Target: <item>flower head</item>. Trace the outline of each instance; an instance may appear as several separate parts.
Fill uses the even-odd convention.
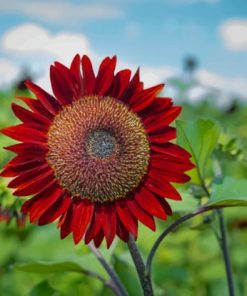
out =
[[[84,238],[86,244],[93,240],[98,247],[105,237],[108,248],[116,235],[124,241],[128,240],[130,233],[137,238],[138,221],[155,231],[154,217],[164,219],[173,213],[166,199],[182,199],[170,182],[185,183],[190,179],[184,172],[194,167],[189,159],[191,155],[175,144],[168,142],[176,137],[176,129],[168,125],[180,114],[181,107],[173,105],[170,98],[157,97],[163,87],[163,83],[145,90],[139,76],[139,70],[131,77],[131,71],[127,69],[115,73],[116,57],[103,59],[96,76],[90,60],[87,56],[76,55],[69,68],[57,62],[50,69],[51,83],[54,95],[48,93],[30,81],[25,84],[35,95],[37,99],[23,97],[19,98],[31,109],[28,110],[14,103],[12,107],[15,114],[23,123],[4,129],[2,133],[21,142],[5,148],[17,154],[4,168],[0,175],[13,178],[8,186],[16,189],[13,195],[20,196],[34,195],[22,205],[22,212],[29,214],[30,221],[42,225],[58,220],[62,239],[72,232],[75,244]]]

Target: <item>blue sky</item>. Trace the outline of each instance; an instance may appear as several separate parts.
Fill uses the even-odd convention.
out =
[[[0,0],[0,59],[9,62],[10,64],[27,65],[34,69],[36,64],[39,69],[38,60],[44,65],[46,59],[50,62],[60,56],[52,49],[47,50],[43,48],[22,49],[23,45],[29,37],[29,33],[23,35],[22,40],[16,40],[14,33],[11,40],[7,42],[9,33],[19,27],[25,25],[35,25],[49,34],[51,39],[66,32],[66,34],[75,34],[85,39],[80,51],[88,51],[97,57],[117,54],[123,64],[146,67],[157,75],[162,72],[161,68],[166,69],[165,73],[173,71],[177,73],[181,72],[183,58],[188,55],[194,55],[199,61],[201,70],[223,79],[234,79],[234,83],[241,79],[241,86],[247,81],[247,0],[135,0],[81,1],[77,0],[69,1],[43,1],[39,0],[31,1],[20,1],[14,0],[4,1]],[[76,46],[75,50],[80,50],[80,46]]]

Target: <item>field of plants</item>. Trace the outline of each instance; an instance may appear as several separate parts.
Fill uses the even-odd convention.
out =
[[[223,209],[227,233],[227,241],[233,273],[236,296],[247,295],[247,211],[245,207],[247,203],[247,103],[240,98],[232,97],[228,104],[220,104],[217,92],[212,91],[192,105],[188,97],[191,84],[178,79],[173,79],[168,82],[184,100],[176,102],[183,105],[183,111],[177,123],[177,142],[191,152],[194,161],[197,167],[189,172],[191,180],[188,184],[177,187],[183,198],[182,202],[170,201],[174,214],[164,222],[157,221],[157,231],[153,232],[140,225],[137,243],[145,259],[154,242],[162,231],[175,220],[205,204],[230,206]],[[20,207],[25,198],[14,197],[7,187],[7,178],[0,179],[0,250],[0,296],[46,296],[113,295],[112,291],[95,277],[90,276],[90,272],[96,272],[101,276],[107,278],[107,274],[87,246],[81,243],[75,246],[71,237],[61,240],[55,224],[44,226],[31,225],[19,212]],[[155,255],[152,268],[155,295],[182,296],[205,296],[228,295],[225,267],[223,257],[218,239],[219,222],[215,211],[208,211],[182,224],[163,241]],[[108,251],[103,243],[99,250],[115,269],[130,295],[137,296],[142,295],[141,289],[136,272],[127,247],[122,241],[116,239]],[[11,105],[17,95],[27,95],[26,91],[14,89],[0,91],[1,108],[0,115],[0,128],[19,123],[11,111]],[[0,162],[2,167],[14,154],[3,149],[14,142],[1,134]],[[205,185],[209,193],[209,197],[204,189]]]

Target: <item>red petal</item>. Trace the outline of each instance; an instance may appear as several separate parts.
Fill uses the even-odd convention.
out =
[[[163,198],[167,198],[177,200],[181,200],[181,196],[180,195],[174,187],[164,180],[160,181],[162,180],[153,179],[148,177],[144,185],[147,189]]]
[[[102,228],[101,230],[94,238],[94,244],[96,248],[98,248],[102,242],[104,238],[104,234]]]
[[[37,85],[31,82],[32,81],[27,81],[26,84],[28,88],[32,91],[39,100],[41,103],[51,114],[56,115],[59,111],[61,108],[61,107],[57,100],[52,96],[44,90]]]
[[[15,166],[9,166],[7,165],[0,174],[0,176],[8,177],[12,177],[25,173],[30,170],[37,170],[37,168],[42,166],[43,164],[44,166],[44,160],[37,159],[35,159],[17,165]]]
[[[50,223],[54,221],[65,212],[66,212],[71,202],[71,197],[72,196],[66,195],[62,198],[60,198],[39,218],[38,223],[40,225],[44,225]]]
[[[35,130],[36,129],[28,127],[24,124],[19,124],[21,125],[18,125],[6,128],[1,130],[1,134],[2,133],[16,140],[26,142],[41,142],[41,143],[46,141],[47,137],[43,132]]]
[[[118,218],[117,223],[117,228],[116,230],[117,234],[120,238],[121,239],[125,242],[128,242],[129,238],[129,232],[124,226]]]
[[[26,122],[33,122],[39,125],[41,129],[42,130],[46,130],[47,128],[50,124],[51,123],[50,120],[36,113],[34,113],[14,103],[12,103],[12,109],[14,113],[21,121]]]
[[[138,69],[134,75],[128,86],[123,93],[119,99],[125,103],[127,103],[128,104],[132,97],[137,94],[141,89],[142,91],[142,84],[140,82],[139,67]]]
[[[152,143],[158,144],[162,144],[171,140],[175,138],[176,138],[176,129],[172,127],[167,127],[163,129],[162,133],[155,135],[157,134],[153,134],[155,133],[149,134],[149,141]]]
[[[129,104],[132,110],[134,110],[134,112],[138,112],[144,109],[150,105],[151,105],[154,100],[156,95],[161,92],[162,89],[164,88],[164,84],[161,84],[156,86],[143,90],[140,92],[135,96],[133,96],[129,102]]]
[[[43,190],[38,194],[31,198],[22,205],[21,212],[26,214],[31,211],[32,207],[39,203],[41,200],[41,202],[45,199],[51,199],[54,197],[52,196],[57,196],[57,195],[62,193],[62,189],[59,187],[55,186],[51,186]]]
[[[162,116],[162,115],[166,110],[171,108],[173,104],[171,98],[161,97],[156,97],[150,107],[145,109],[140,112],[139,113],[139,117],[140,115],[143,120],[143,121],[148,119],[151,117]]]
[[[166,214],[171,216],[172,214],[172,210],[170,206],[167,201],[163,198],[160,197],[156,195],[156,197],[166,213]]]
[[[119,71],[116,75],[114,79],[111,87],[107,95],[109,95],[114,98],[118,99],[123,93],[127,87],[128,86],[131,74],[131,71],[126,69],[126,70]]]
[[[82,97],[84,94],[83,85],[83,81],[81,73],[81,68],[80,70],[81,65],[81,61],[80,56],[78,53],[74,58],[71,64],[70,69],[71,72],[76,82],[77,96],[78,97]]]
[[[163,144],[154,144],[151,146],[151,150],[157,152],[164,154],[173,156],[180,159],[187,159],[191,158],[191,155],[184,149],[175,144],[171,143],[167,143]]]
[[[71,72],[67,67],[62,64],[58,62],[55,62],[55,67],[58,73],[58,75],[59,73],[62,80],[63,78],[64,84],[64,88],[66,88],[68,94],[70,94],[70,97],[73,99],[71,100],[79,99],[79,95],[78,92],[79,86],[76,81]]]
[[[13,145],[6,147],[3,148],[18,154],[23,153],[27,154],[28,155],[32,154],[33,155],[41,155],[45,154],[48,150],[47,146],[46,145],[31,143],[21,143]]]
[[[97,204],[95,204],[95,208],[94,215],[93,215],[91,223],[87,231],[86,230],[85,239],[85,243],[87,244],[98,234],[102,227],[102,226],[101,207]]]
[[[95,75],[92,66],[92,64],[88,56],[84,55],[81,62],[82,63],[83,77],[84,85],[85,95],[89,95],[93,94],[93,90],[95,85]]]
[[[50,77],[52,89],[55,96],[61,105],[67,105],[72,103],[73,99],[73,94],[71,88],[68,87],[68,84],[61,74],[59,70],[56,67],[52,66],[50,68]]]
[[[21,188],[25,187],[30,184],[34,183],[38,181],[45,176],[49,176],[52,172],[50,166],[47,164],[45,164],[35,169],[22,174],[11,181],[8,185],[9,188],[17,188],[17,187]]]
[[[31,199],[35,199],[35,203],[34,201],[33,204],[30,208],[29,213],[30,218],[30,222],[33,223],[39,219],[58,199],[62,197],[63,193],[63,192],[60,188],[54,187],[55,188],[51,191],[53,192],[46,191],[42,192],[42,194],[37,195],[33,198]]]
[[[160,204],[156,197],[148,190],[144,187],[143,187],[140,192],[137,193],[135,197],[135,199],[138,203],[146,212],[151,214],[161,219],[166,219],[166,214],[163,208]]]
[[[26,196],[38,193],[47,188],[51,186],[56,183],[56,179],[54,178],[54,174],[52,173],[52,174],[48,175],[50,174],[45,175],[36,182],[16,190],[13,194],[13,195],[18,196]]]
[[[96,78],[94,93],[100,95],[104,95],[111,85],[114,77],[114,72],[116,65],[116,57],[115,55],[112,59],[108,58],[108,57],[103,60],[99,68],[98,74]]]
[[[190,160],[186,159],[178,159],[172,156],[163,154],[152,154],[151,159],[151,165],[156,168],[159,168],[160,170],[164,170],[168,169],[172,171],[179,172],[183,172],[191,169],[194,168],[194,164],[191,163]]]
[[[133,216],[145,225],[154,231],[156,229],[155,222],[152,216],[147,213],[146,212],[142,210],[142,208],[138,206],[134,199],[129,199],[127,200],[126,201],[127,205]]]
[[[170,170],[169,165],[168,168],[165,170],[166,169],[162,169],[162,171],[159,169],[153,168],[151,169],[149,174],[152,175],[156,175],[162,181],[163,179],[169,182],[181,183],[185,183],[189,181],[190,179],[190,177],[185,174],[181,173],[177,173]]]
[[[73,210],[73,206],[71,203],[68,209],[60,218],[60,219],[63,218],[59,222],[60,225],[57,226],[61,226],[60,234],[60,238],[63,239],[67,236],[72,232],[72,228]]]
[[[83,237],[88,226],[91,221],[93,213],[94,207],[94,205],[88,200],[84,199],[77,204],[78,205],[74,204],[73,209],[73,219],[72,224],[73,236],[75,244],[77,244],[82,238]]]
[[[22,154],[15,156],[12,160],[11,159],[7,165],[8,167],[12,167],[17,165],[22,164],[26,162],[30,161],[34,159],[33,155],[27,154]],[[44,158],[42,157],[37,157],[39,156],[35,157],[35,160],[39,160],[37,159],[44,161]]]
[[[121,221],[127,230],[132,233],[136,238],[137,235],[137,230],[138,230],[137,226],[137,222],[128,209],[128,208],[125,202],[119,201],[117,201],[116,204],[116,208],[118,216]]]
[[[21,100],[23,102],[34,112],[39,114],[44,117],[49,119],[52,120],[54,116],[43,106],[39,100],[26,97],[18,96],[17,95],[17,99]]]
[[[161,131],[164,129],[179,115],[183,107],[177,106],[172,108],[167,112],[165,113],[161,116],[154,118],[153,116],[152,120],[147,121],[144,121],[144,125],[146,126],[146,131],[149,133],[160,131]]]
[[[111,245],[115,236],[116,232],[116,223],[117,217],[114,205],[110,204],[105,204],[107,205],[102,206],[102,220],[104,236],[105,236],[107,244],[107,248],[109,248]]]

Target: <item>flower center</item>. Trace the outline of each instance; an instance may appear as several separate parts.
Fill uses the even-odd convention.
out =
[[[49,151],[47,155],[47,161],[53,169],[56,177],[60,185],[74,196],[78,196],[82,198],[87,198],[94,202],[106,202],[124,198],[139,185],[147,171],[150,156],[149,153],[149,144],[146,133],[140,118],[123,104],[111,97],[104,97],[90,96],[82,98],[71,105],[65,106],[63,110],[55,116],[54,120],[48,131],[48,145]]]
[[[112,155],[116,146],[116,140],[112,132],[106,130],[100,129],[94,131],[90,133],[86,141],[86,146],[88,154],[99,158],[106,158]]]

